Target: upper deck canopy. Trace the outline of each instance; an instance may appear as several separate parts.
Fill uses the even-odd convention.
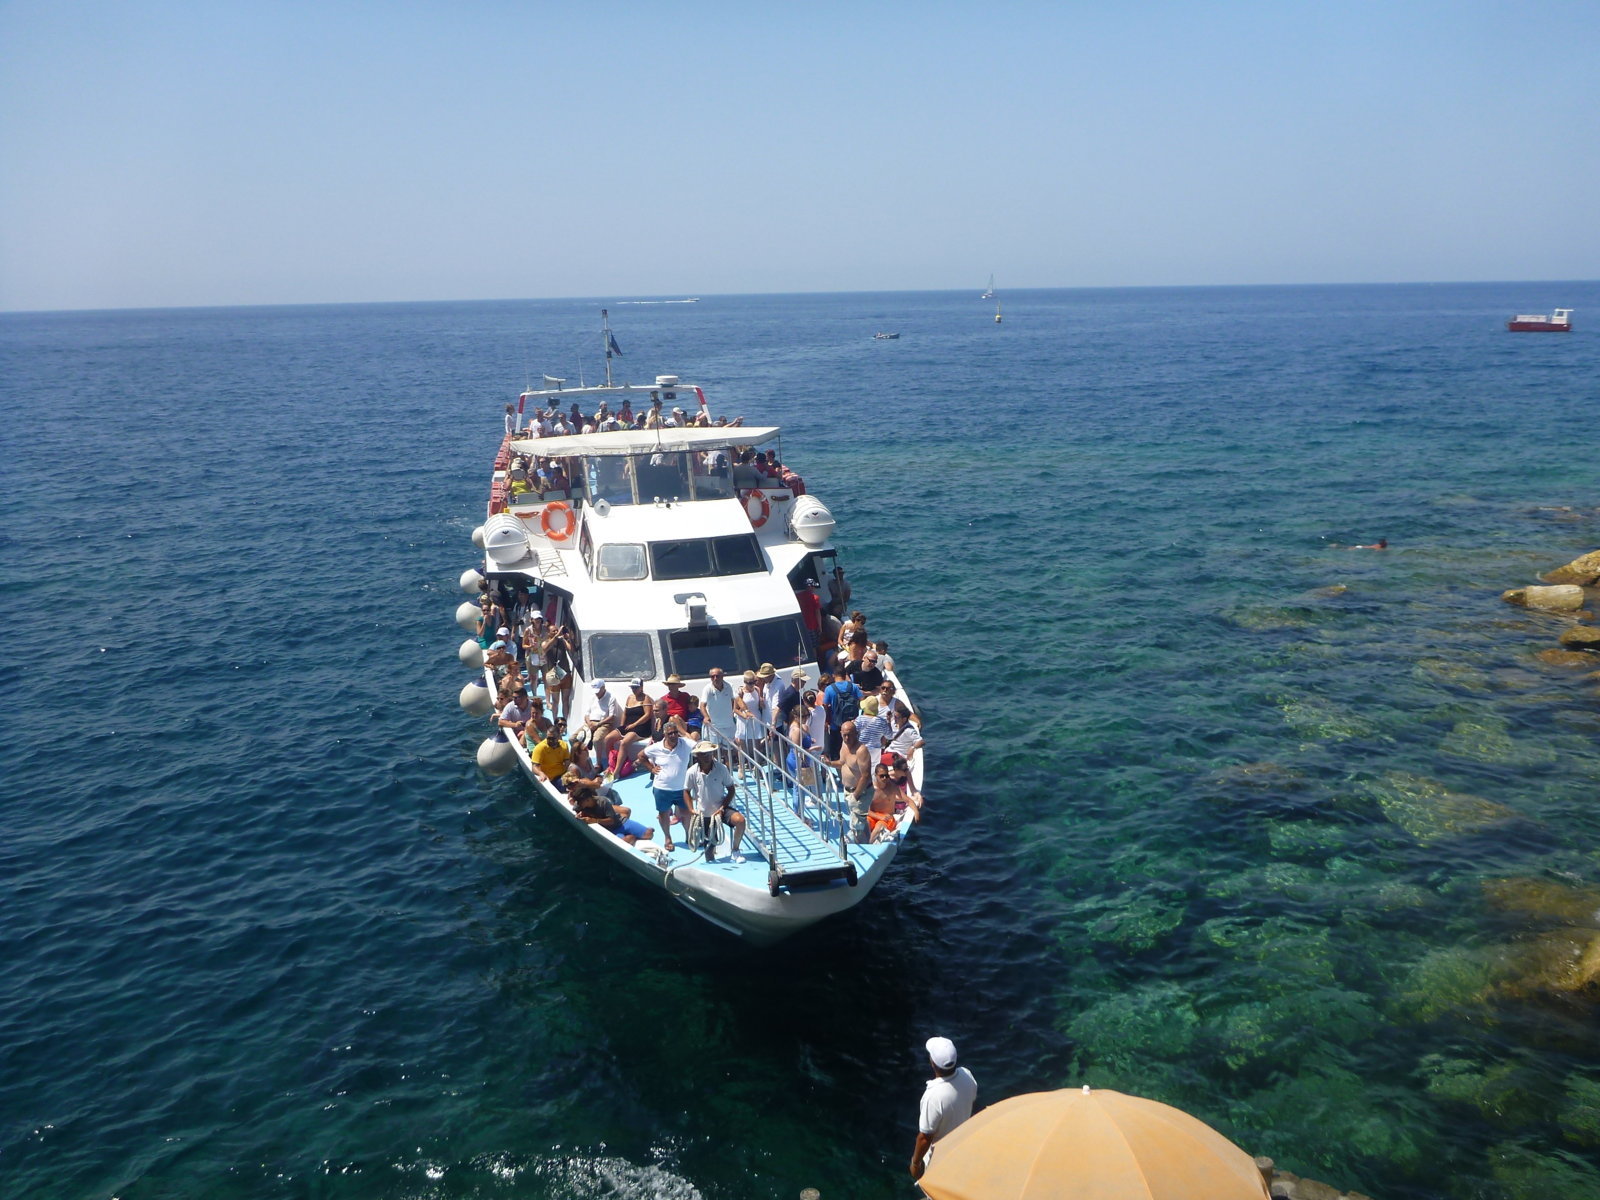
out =
[[[780,433],[779,427],[724,426],[702,427],[687,427],[626,430],[519,440],[510,443],[514,452],[545,457],[606,457],[665,452],[706,450],[735,445],[759,445],[775,439]]]

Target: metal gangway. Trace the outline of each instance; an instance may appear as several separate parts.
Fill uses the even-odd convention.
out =
[[[855,887],[859,875],[850,850],[864,827],[864,816],[856,813],[836,771],[815,750],[799,747],[779,733],[771,732],[750,751],[729,735],[716,730],[723,759],[736,778],[736,805],[746,817],[745,842],[753,846],[769,864],[769,892],[776,897],[784,887],[793,890],[831,885],[840,879]]]

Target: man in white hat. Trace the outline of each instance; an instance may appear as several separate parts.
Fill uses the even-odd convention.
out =
[[[936,1035],[926,1041],[926,1050],[936,1077],[927,1081],[921,1103],[919,1117],[919,1130],[910,1167],[911,1178],[916,1181],[922,1176],[933,1147],[945,1136],[971,1116],[976,1098],[977,1085],[974,1077],[966,1068],[958,1066],[956,1048],[950,1039]]]
[[[711,829],[711,822],[719,813],[731,832],[731,861],[738,865],[746,861],[738,851],[746,824],[744,815],[734,808],[735,781],[727,766],[718,760],[719,745],[711,741],[700,741],[693,747],[694,763],[686,773],[685,792],[692,808],[701,818],[707,839],[706,856],[708,862],[715,861],[716,846]]]

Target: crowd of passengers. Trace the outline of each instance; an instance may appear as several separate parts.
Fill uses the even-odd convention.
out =
[[[478,638],[496,680],[498,723],[504,737],[520,739],[538,776],[567,795],[580,819],[600,825],[631,844],[653,838],[655,831],[617,802],[610,783],[640,771],[651,774],[651,790],[665,849],[674,850],[674,824],[686,844],[696,815],[705,829],[718,816],[730,829],[732,854],[737,858],[745,821],[734,802],[736,786],[759,761],[784,764],[788,780],[810,790],[825,783],[816,778],[818,764],[833,771],[852,813],[852,836],[858,843],[890,838],[904,813],[920,818],[924,799],[913,783],[912,764],[924,746],[920,718],[898,694],[886,641],[870,641],[863,612],[837,616],[849,595],[842,570],[836,570],[833,603],[819,617],[818,679],[813,687],[807,670],[796,667],[783,682],[770,662],[744,672],[736,686],[716,667],[696,696],[675,672],[665,679],[666,694],[651,698],[639,676],[628,681],[626,691],[603,679],[592,680],[577,698],[572,689],[580,652],[570,628],[552,624],[529,592],[486,581],[481,588]]]
[[[524,428],[513,405],[506,405],[505,433],[532,439],[635,429],[694,427],[735,429],[743,425],[743,417],[711,419],[703,408],[691,418],[681,406],[665,411],[660,393],[652,390],[649,405],[635,414],[627,398],[615,413],[603,398],[593,413],[584,413],[575,399],[566,415],[556,406],[535,410]],[[721,450],[707,451],[699,469],[709,474],[731,467],[731,486],[741,491],[765,487],[787,487],[801,495],[804,488],[797,475],[780,464],[775,452],[745,447],[735,450],[729,463]],[[554,492],[570,494],[574,489],[576,461],[569,458],[519,454],[510,463],[508,491],[513,498]]]

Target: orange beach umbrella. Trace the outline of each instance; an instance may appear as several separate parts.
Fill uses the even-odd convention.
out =
[[[1086,1087],[1027,1094],[1003,1100],[974,1116],[938,1143],[920,1185],[932,1200],[1267,1200],[1269,1193],[1252,1157],[1200,1120],[1157,1101]]]

